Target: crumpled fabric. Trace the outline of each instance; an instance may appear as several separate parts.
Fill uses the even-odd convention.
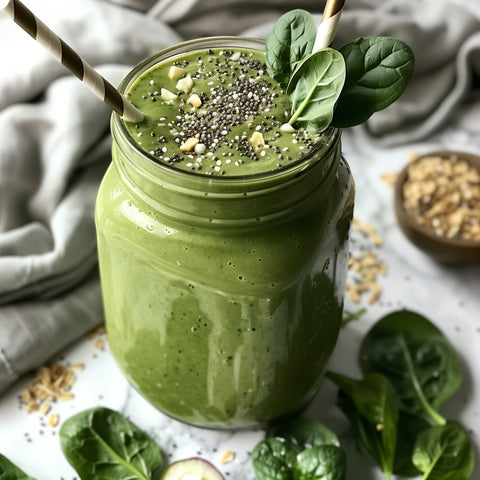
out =
[[[102,321],[102,303],[98,275],[94,215],[95,199],[99,184],[110,161],[109,109],[47,52],[0,11],[0,392],[25,373],[44,362]],[[374,145],[398,145],[426,139],[445,123],[462,103],[468,101],[478,84],[480,69],[480,5],[452,0],[348,0],[333,45],[337,48],[359,36],[384,35],[402,39],[410,45],[417,57],[414,75],[403,96],[391,107],[374,115],[366,124],[354,128]],[[210,35],[242,35],[266,38],[280,15],[293,7],[287,0],[110,0],[24,0],[25,4],[115,86],[137,62],[165,47],[186,39]],[[310,11],[319,23],[323,6],[322,1],[304,0],[296,6]],[[480,118],[471,127],[480,129]]]

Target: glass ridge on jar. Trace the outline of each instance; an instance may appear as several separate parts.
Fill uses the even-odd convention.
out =
[[[245,176],[215,177],[184,171],[156,162],[149,154],[142,151],[130,136],[122,119],[112,114],[112,161],[99,190],[96,207],[96,222],[101,283],[109,344],[115,360],[132,385],[152,404],[168,415],[194,425],[215,428],[241,427],[284,419],[300,411],[310,402],[318,390],[340,329],[348,258],[348,239],[353,210],[354,185],[348,166],[341,155],[340,130],[328,129],[318,147],[283,169]],[[216,37],[187,42],[165,50],[137,66],[119,87],[123,94],[140,74],[167,58],[200,49],[237,47],[264,50],[262,41],[235,37]]]

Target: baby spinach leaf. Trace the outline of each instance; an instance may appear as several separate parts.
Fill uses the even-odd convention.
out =
[[[333,372],[328,372],[326,376],[339,387],[340,391],[337,400],[337,404],[349,420],[355,433],[360,452],[369,455],[381,468],[387,479],[392,475],[396,445],[398,413],[394,389],[383,375],[375,373],[366,374],[363,380],[355,380]]]
[[[0,480],[36,480],[26,474],[7,458],[0,453]]]
[[[363,339],[360,350],[360,364],[364,373],[374,371],[382,373],[391,381],[400,399],[400,407],[411,414],[418,415],[424,411],[438,424],[444,424],[446,420],[436,411],[460,386],[462,379],[461,365],[455,351],[441,331],[423,316],[408,310],[402,310],[386,315],[375,324]]]
[[[271,33],[267,39],[265,47],[267,72],[282,85],[286,87],[297,63],[311,53],[315,40],[317,29],[315,22],[311,14],[304,10],[297,9],[284,14],[276,23]]]
[[[327,445],[333,445],[339,448],[340,444],[337,435],[320,422],[315,420],[303,418],[299,418],[275,425],[270,428],[267,433],[268,437],[280,437],[288,440],[302,449],[310,448],[314,446]]]
[[[318,133],[326,129],[332,120],[334,107],[342,89],[345,78],[345,63],[341,54],[336,50],[329,48],[324,48],[310,55],[300,63],[293,74],[287,87],[287,95],[292,103],[292,116],[288,123],[293,124],[297,122],[304,123],[307,129],[313,130]]]
[[[288,440],[280,438],[270,437],[257,444],[252,453],[252,462],[254,470],[258,480],[293,480],[292,468],[295,463],[297,454],[300,452],[300,448]]]
[[[162,453],[156,443],[147,435],[122,415],[110,409],[99,407],[81,412],[71,417],[64,422],[60,430],[61,447],[66,458],[79,475],[82,480],[97,480],[101,478],[114,478],[118,480],[150,480],[161,470],[163,463]]]
[[[421,432],[417,437],[414,447],[412,458],[413,463],[423,474],[422,480],[468,480],[472,474],[474,463],[474,455],[469,436],[465,431],[462,426],[455,422],[449,422],[443,426],[435,426]]]
[[[344,480],[346,471],[346,457],[344,451],[335,445],[325,445],[315,446],[304,450],[297,456],[297,460],[293,468],[293,475],[295,480]]]
[[[346,81],[335,109],[332,125],[341,128],[357,125],[367,120],[374,112],[384,109],[396,100],[403,92],[413,72],[414,66],[414,55],[412,51],[405,43],[400,40],[387,37],[368,37],[359,38],[343,47],[339,50],[345,59],[346,69]]]
[[[394,474],[406,477],[413,477],[419,475],[419,470],[412,464],[412,458],[413,448],[418,434],[431,426],[429,422],[422,417],[412,415],[400,410],[397,428],[397,443],[395,452],[394,467]]]

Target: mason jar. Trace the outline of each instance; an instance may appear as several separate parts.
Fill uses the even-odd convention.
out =
[[[302,410],[312,399],[318,390],[340,329],[348,258],[348,238],[353,209],[354,186],[349,168],[341,154],[341,132],[330,127],[319,144],[283,169],[244,176],[208,176],[162,164],[141,149],[130,135],[123,120],[114,112],[111,123],[113,160],[99,189],[96,207],[96,222],[101,283],[109,345],[117,363],[131,384],[152,404],[167,415],[194,425],[215,428],[241,427],[285,419]],[[217,37],[190,41],[162,51],[139,65],[126,77],[120,87],[122,94],[144,72],[162,60],[196,50],[220,47],[239,47],[263,51],[264,43],[258,40],[234,37]]]

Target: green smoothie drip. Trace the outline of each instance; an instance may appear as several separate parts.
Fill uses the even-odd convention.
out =
[[[157,161],[184,170],[206,175],[241,176],[281,169],[298,160],[319,141],[321,135],[311,135],[304,130],[294,131],[286,122],[290,116],[291,104],[281,86],[266,73],[264,52],[238,49],[210,49],[193,52],[158,64],[140,76],[127,92],[127,98],[145,114],[144,120],[138,124],[126,123],[130,134],[140,147]]]

